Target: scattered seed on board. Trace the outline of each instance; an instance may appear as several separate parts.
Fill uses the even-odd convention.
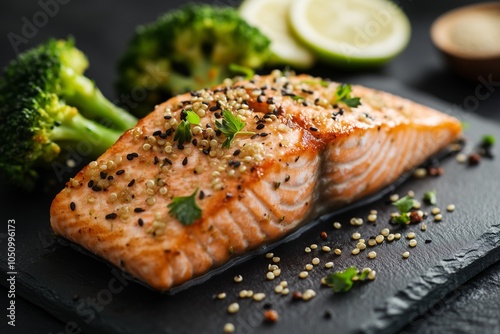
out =
[[[269,280],[274,280],[275,278],[275,276],[273,272],[271,271],[266,273],[266,278]]]
[[[243,281],[243,279],[242,275],[238,275],[234,277],[234,282],[239,283]]]
[[[440,213],[441,211],[438,207],[434,207],[433,209],[432,207],[431,213],[434,215],[436,215]]]
[[[390,230],[387,228],[385,228],[381,230],[380,234],[384,236],[385,237],[386,237],[390,234]]]
[[[318,248],[318,245],[316,244],[311,244],[310,247],[313,251],[314,250]]]
[[[234,333],[235,331],[235,326],[231,323],[226,323],[224,326],[224,333]]]
[[[374,280],[376,277],[376,271],[374,270],[372,270],[368,273],[367,278],[370,280]]]
[[[226,298],[226,293],[224,292],[220,293],[217,295],[217,298],[221,300]]]
[[[356,232],[352,234],[352,239],[355,240],[359,240],[361,238],[361,234],[357,232]]]
[[[268,309],[270,310],[265,310],[264,314],[264,318],[267,322],[274,323],[278,321],[279,317],[278,313],[276,310]]]
[[[288,282],[286,281],[282,281],[278,284],[285,288],[288,286]]]
[[[368,246],[372,247],[376,245],[377,243],[375,239],[373,238],[372,238],[368,240]]]
[[[409,239],[414,239],[416,235],[414,232],[409,232],[406,234],[406,238]]]
[[[406,251],[402,254],[402,255],[404,259],[406,259],[410,256],[410,252]]]
[[[455,205],[453,204],[451,204],[447,206],[447,211],[450,212],[454,211],[455,209]]]
[[[363,225],[363,219],[358,217],[354,217],[350,219],[350,224],[354,226],[359,226]]]
[[[281,294],[284,288],[282,287],[284,286],[278,285],[274,288],[275,293],[277,293]]]
[[[423,231],[426,231],[427,229],[427,224],[426,223],[422,223],[420,228],[422,232]]]
[[[320,259],[318,258],[313,258],[312,261],[313,266],[314,265],[318,265],[320,263]]]
[[[365,250],[367,246],[366,245],[365,243],[359,242],[356,244],[356,248],[360,250],[360,251]]]
[[[375,214],[370,214],[369,216],[368,214],[367,220],[370,222],[375,222],[377,219],[377,215]]]
[[[325,268],[331,268],[335,265],[334,264],[333,262],[328,262],[326,263],[325,264]]]
[[[395,236],[394,234],[389,234],[387,237],[387,241],[389,241],[390,242],[394,240]]]
[[[266,258],[270,259],[274,257],[274,254],[269,252],[269,253],[266,254]]]
[[[309,271],[313,269],[313,265],[311,264],[306,264],[305,266],[305,270]]]
[[[434,220],[438,222],[438,221],[442,221],[443,216],[441,215],[443,214],[437,214],[436,216],[435,214]]]
[[[414,198],[415,196],[415,195],[414,191],[410,190],[409,190],[407,194],[408,194],[409,197]]]
[[[380,234],[381,235],[377,235],[375,239],[376,243],[380,244],[381,243],[383,242],[385,238],[384,236]]]
[[[311,252],[311,248],[309,247],[305,247],[304,251],[307,253],[310,253]]]
[[[415,247],[417,244],[417,240],[413,239],[409,241],[409,246],[411,247]]]
[[[360,249],[359,248],[355,248],[351,251],[352,255],[358,255],[360,253]]]
[[[284,288],[282,292],[280,293],[283,295],[288,295],[289,293],[289,289],[288,288]]]
[[[248,296],[248,291],[246,290],[241,290],[239,293],[239,297],[242,298],[247,298]]]
[[[279,268],[277,268],[273,270],[272,273],[274,274],[275,278],[280,276],[281,272],[281,269]]]
[[[315,291],[311,289],[306,289],[308,290],[305,290],[302,296],[302,299],[306,301],[307,301],[315,297],[316,296],[316,292]]]
[[[461,163],[465,163],[467,160],[467,155],[462,153],[458,153],[460,154],[457,154],[456,158],[457,162]]]
[[[253,300],[257,301],[261,301],[266,297],[265,293],[255,293],[253,296]]]
[[[280,258],[278,257],[273,257],[272,260],[274,263],[279,263],[280,262]]]
[[[233,303],[228,306],[228,312],[232,314],[237,313],[239,310],[239,304],[237,303]]]
[[[335,229],[339,229],[343,226],[338,222],[334,222],[333,225],[333,226]]]
[[[424,178],[427,174],[427,170],[424,168],[417,168],[414,172],[414,174],[413,172],[414,177],[419,178]]]
[[[373,259],[376,257],[377,253],[374,251],[370,251],[368,254],[368,258]]]
[[[308,277],[308,275],[309,275],[307,271],[303,271],[299,273],[299,277],[303,279]]]
[[[399,196],[398,194],[394,194],[389,197],[389,198],[391,202],[395,202],[399,200]]]
[[[334,251],[335,255],[341,255],[342,251],[338,248],[337,247]]]
[[[322,251],[326,252],[330,252],[331,250],[331,248],[330,247],[325,245],[326,246],[322,246]]]
[[[401,234],[399,233],[395,233],[394,236],[395,239],[398,240],[401,238]]]

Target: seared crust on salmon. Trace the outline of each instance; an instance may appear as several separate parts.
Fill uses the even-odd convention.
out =
[[[57,234],[69,239],[127,271],[156,289],[167,290],[226,262],[232,257],[283,237],[315,215],[351,202],[373,193],[395,181],[401,174],[414,168],[455,140],[461,133],[460,122],[452,117],[402,98],[360,86],[352,86],[352,95],[361,98],[361,105],[353,109],[332,100],[338,84],[307,76],[284,76],[276,72],[270,75],[177,96],[160,105],[133,128],[125,133],[106,153],[79,172],[54,199],[51,209],[51,226]],[[174,199],[195,193],[196,203],[201,210],[201,218],[183,224],[168,207]],[[223,110],[228,110],[245,122],[244,133],[235,136],[229,145],[217,125],[223,118]],[[202,119],[199,125],[190,124],[191,142],[180,143],[173,138],[188,109],[194,111]]]

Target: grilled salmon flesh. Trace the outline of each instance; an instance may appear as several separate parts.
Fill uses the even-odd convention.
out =
[[[352,97],[360,97],[361,106],[353,107],[334,99],[338,84],[306,75],[288,76],[276,71],[268,75],[177,96],[159,105],[134,128],[129,130],[105,153],[78,173],[55,198],[51,207],[51,226],[55,232],[116,265],[158,290],[166,290],[203,274],[240,254],[283,237],[318,214],[343,206],[375,192],[395,181],[401,174],[414,168],[455,140],[461,135],[461,123],[453,117],[394,95],[359,86],[352,86]]]

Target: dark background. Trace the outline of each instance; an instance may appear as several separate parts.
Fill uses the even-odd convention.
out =
[[[137,25],[153,21],[162,13],[184,2],[176,0],[162,1],[120,1],[116,0],[100,1],[63,0],[33,1],[10,1],[3,1],[0,13],[0,66],[2,67],[20,51],[34,46],[50,37],[75,37],[78,47],[88,55],[90,66],[86,76],[94,79],[105,95],[112,100],[116,97],[113,85],[116,78],[115,64],[125,48]],[[500,118],[500,89],[495,90],[490,97],[475,105],[463,105],[468,96],[474,96],[477,83],[464,80],[450,72],[430,40],[429,31],[432,22],[441,14],[450,9],[477,1],[433,1],[429,0],[413,1],[406,0],[399,3],[410,19],[412,26],[412,36],[409,46],[401,55],[387,65],[369,73],[398,81],[404,85],[431,95],[471,112],[498,122]],[[408,333],[441,333],[449,331],[459,332],[461,323],[473,324],[478,333],[499,333],[500,263],[489,268],[442,301],[421,317],[415,320],[402,331]],[[57,333],[66,331],[64,325],[43,310],[17,297],[17,319],[15,333]],[[310,70],[314,74],[327,76],[334,80],[347,79],[355,84],[356,76],[368,73],[347,73],[322,65]],[[52,4],[53,14],[46,20],[38,13],[44,9],[41,3]],[[240,1],[232,0],[214,0],[207,3],[237,6]],[[26,31],[26,21],[39,23],[35,30]],[[17,45],[12,44],[14,34],[24,39]],[[7,290],[0,288],[0,294],[3,298]],[[4,328],[6,322],[4,318],[1,322],[0,329]]]

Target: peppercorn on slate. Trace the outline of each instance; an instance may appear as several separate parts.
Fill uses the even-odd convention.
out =
[[[352,98],[360,97],[361,106],[349,107],[350,101],[338,98],[339,84],[308,76],[284,76],[277,72],[271,75],[177,96],[158,106],[134,128],[126,132],[108,151],[77,174],[56,197],[51,208],[51,226],[57,234],[69,239],[127,271],[156,289],[165,290],[203,274],[237,256],[261,245],[283,237],[321,212],[344,205],[373,193],[396,180],[402,173],[415,167],[456,139],[462,133],[459,120],[399,97],[359,86],[352,86]]]

